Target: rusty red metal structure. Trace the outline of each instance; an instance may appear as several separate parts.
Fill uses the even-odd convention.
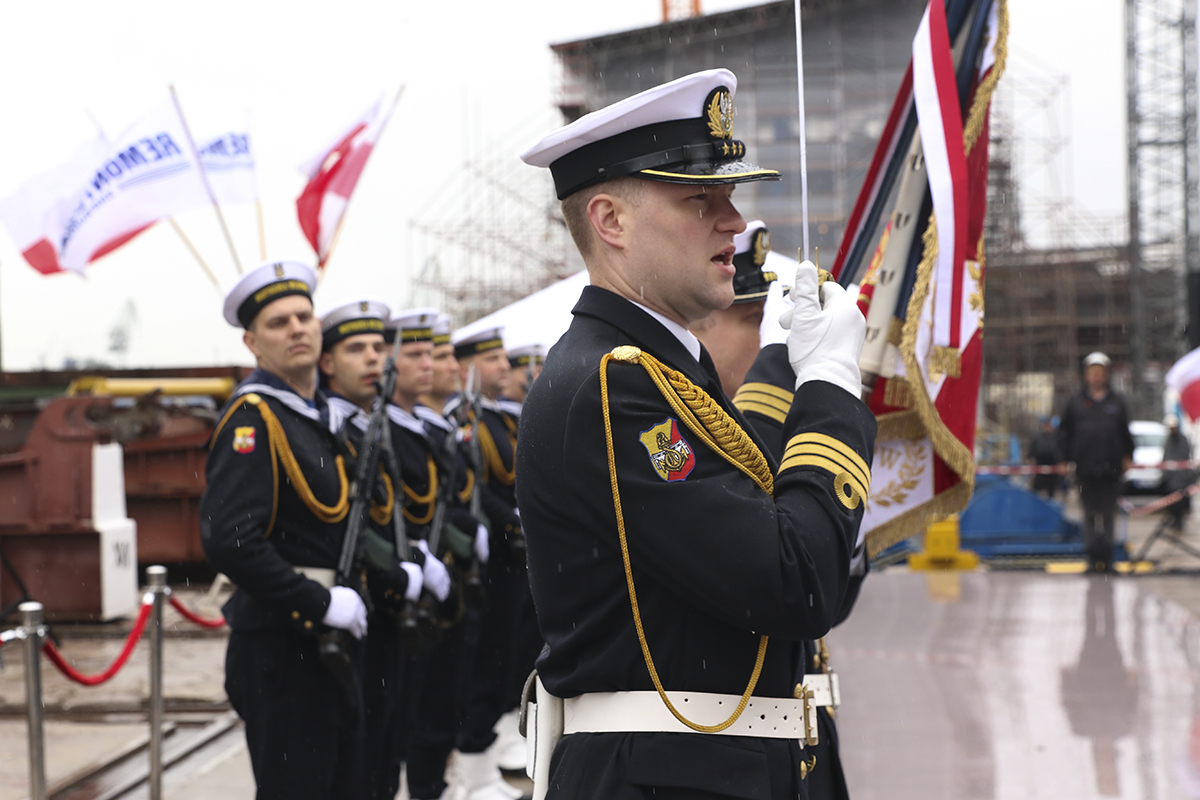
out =
[[[115,564],[133,560],[134,552],[104,552],[105,526],[97,517],[118,514],[136,521],[136,561],[145,564],[203,562],[197,506],[205,487],[204,469],[207,442],[223,398],[213,386],[223,386],[225,393],[249,371],[234,367],[100,373],[109,382],[95,381],[97,374],[67,373],[8,373],[0,376],[0,420],[0,608],[6,609],[28,596],[43,602],[48,618],[106,619],[103,582]],[[120,486],[115,476],[93,474],[105,464],[121,461],[96,457],[97,447],[117,443],[123,452],[124,502],[119,510],[101,496],[107,486]],[[68,387],[82,386],[99,391],[125,393],[124,397],[66,393]],[[121,549],[119,537],[106,547]]]

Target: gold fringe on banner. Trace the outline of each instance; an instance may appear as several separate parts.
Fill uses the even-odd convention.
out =
[[[911,393],[906,379],[898,377],[887,379],[884,395],[884,403],[889,406],[895,408],[910,408],[912,405]]]
[[[910,441],[927,437],[923,423],[916,411],[909,410],[881,415],[877,417],[878,430],[876,440],[881,441]]]
[[[916,282],[908,304],[900,351],[909,378],[908,383],[913,402],[913,411],[881,417],[878,439],[912,437],[884,436],[893,428],[911,432],[910,420],[891,422],[890,418],[915,413],[919,424],[931,440],[935,455],[943,460],[960,478],[959,484],[867,533],[865,539],[869,554],[874,555],[924,529],[929,525],[963,509],[969,500],[974,486],[974,454],[946,428],[928,394],[916,351],[917,335],[938,252],[936,216],[931,212],[928,226],[923,237],[924,254],[918,266]],[[987,77],[978,87],[964,127],[964,146],[968,156],[981,136],[992,96],[1006,66],[1009,23],[1007,0],[998,0],[998,27],[994,66]],[[930,368],[934,367],[932,354]]]
[[[933,346],[930,353],[928,370],[931,380],[936,381],[939,377],[946,376],[954,378],[961,378],[961,354],[956,348],[941,346]]]

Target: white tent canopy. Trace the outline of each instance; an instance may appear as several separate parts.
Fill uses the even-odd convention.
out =
[[[538,344],[547,348],[552,347],[566,331],[572,320],[571,310],[578,300],[583,289],[589,282],[587,270],[583,270],[575,274],[477,320],[456,331],[455,338],[464,337],[492,327],[503,326],[505,347],[512,348]],[[765,268],[776,272],[779,279],[770,286],[761,332],[763,345],[783,341],[786,333],[778,324],[777,319],[788,303],[782,296],[782,287],[792,285],[799,262],[773,251],[768,253]]]

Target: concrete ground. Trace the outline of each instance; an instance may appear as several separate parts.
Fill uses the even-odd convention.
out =
[[[1028,570],[929,575],[898,567],[871,574],[851,618],[828,637],[833,664],[841,676],[843,704],[838,714],[844,768],[855,800],[1006,798],[1200,798],[1200,579],[1184,572],[1093,577]],[[147,737],[140,718],[148,687],[147,648],[143,642],[117,678],[97,688],[74,685],[43,661],[48,786]],[[223,673],[224,635],[202,632],[167,608],[164,676],[170,718],[224,711]],[[236,734],[209,748],[177,774],[169,773],[163,795],[174,800],[253,797],[253,782],[243,739]],[[28,795],[24,683],[20,644],[12,643],[0,655],[0,800],[20,800]],[[87,673],[104,668],[121,648],[123,625],[55,626],[67,659]],[[1150,555],[1171,571],[1200,570],[1200,561],[1158,542]],[[1155,529],[1157,517],[1123,517],[1118,524],[1134,550]],[[175,589],[187,605],[207,616],[216,615],[221,598],[208,599],[197,590]],[[1200,519],[1193,518],[1186,541],[1200,545]]]

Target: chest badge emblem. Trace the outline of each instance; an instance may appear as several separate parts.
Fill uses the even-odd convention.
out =
[[[672,418],[667,418],[661,423],[641,433],[639,439],[647,451],[651,464],[661,479],[668,482],[681,481],[687,478],[695,465],[695,458],[693,450],[680,433],[677,421]]]
[[[234,432],[233,447],[234,451],[241,454],[247,454],[251,453],[255,450],[256,442],[256,432],[254,427],[237,427]]]

